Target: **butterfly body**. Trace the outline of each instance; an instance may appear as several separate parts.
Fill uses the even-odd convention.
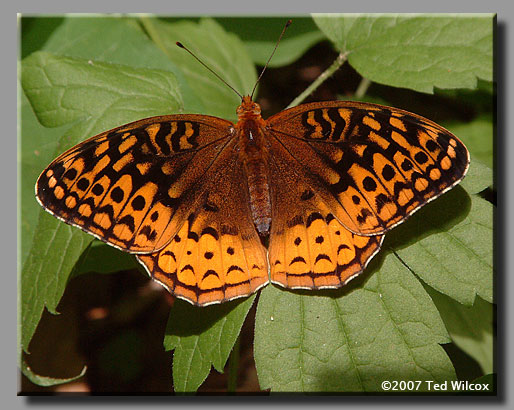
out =
[[[262,118],[259,105],[245,96],[237,111],[239,121],[235,124],[216,117],[192,114],[167,115],[140,120],[94,136],[60,155],[43,172],[36,183],[36,196],[41,205],[54,216],[93,235],[106,243],[133,254],[153,278],[178,297],[202,307],[249,295],[270,282],[292,289],[316,289],[339,288],[361,273],[380,248],[386,232],[405,220],[420,208],[457,184],[466,174],[470,156],[460,140],[442,127],[418,115],[394,108],[354,102],[332,101],[306,104],[283,111],[266,120]],[[269,237],[269,249],[263,246],[261,237]]]
[[[248,185],[249,198],[252,217],[257,230],[261,236],[268,236],[272,218],[270,183],[268,156],[269,155],[266,137],[266,124],[261,115],[261,110],[258,104],[254,103],[249,96],[245,96],[237,112],[239,119],[235,127],[237,138],[239,139],[240,149],[239,153]]]

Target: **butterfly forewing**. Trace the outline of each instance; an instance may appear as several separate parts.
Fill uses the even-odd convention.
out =
[[[58,157],[40,176],[36,185],[36,194],[39,201],[49,212],[68,223],[76,226],[104,241],[121,249],[136,253],[158,250],[167,244],[182,225],[194,203],[205,190],[203,176],[227,143],[232,123],[213,117],[194,115],[176,115],[150,118],[132,123],[95,136],[74,147]]]
[[[190,209],[185,223],[172,241],[159,252],[148,255],[138,255],[139,260],[144,264],[151,275],[177,296],[203,306],[249,295],[268,282],[268,267],[266,250],[262,245],[251,217],[247,185],[240,162],[235,154],[237,141],[233,139],[219,156],[213,165],[204,175],[206,189],[196,207]]]
[[[270,118],[268,122],[272,134],[291,154],[296,160],[296,164],[308,177],[311,185],[327,203],[330,210],[342,224],[352,232],[363,235],[382,234],[404,220],[422,206],[457,184],[465,175],[469,162],[469,154],[460,140],[443,128],[432,122],[419,116],[397,109],[371,104],[332,101],[328,102],[307,104],[284,111]]]

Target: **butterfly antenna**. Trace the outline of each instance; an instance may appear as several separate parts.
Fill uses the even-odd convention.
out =
[[[253,96],[257,86],[266,69],[274,54],[286,30],[292,22],[292,20],[291,19],[286,22],[286,23],[282,31],[274,48],[273,51],[270,56],[260,74],[253,88],[251,95],[251,99],[253,99]]]
[[[208,66],[202,61],[191,51],[181,43],[176,41],[176,45],[185,50],[190,54],[201,64],[208,70],[224,83],[226,85],[231,89],[243,100],[243,96],[233,87],[229,84],[212,69]]]

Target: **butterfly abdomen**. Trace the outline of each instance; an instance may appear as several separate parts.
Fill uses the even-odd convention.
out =
[[[260,235],[265,236],[269,234],[271,222],[271,207],[270,194],[266,164],[262,161],[249,161],[246,165],[245,170],[247,175],[250,200],[250,206],[254,223]]]
[[[249,118],[241,119],[238,125],[241,148],[240,154],[247,181],[252,219],[260,236],[268,236],[271,224],[271,198],[269,180],[268,151],[266,147],[265,138],[262,128],[262,119],[260,115],[256,118]]]

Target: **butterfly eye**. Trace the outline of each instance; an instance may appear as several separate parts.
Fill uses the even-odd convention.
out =
[[[254,103],[252,107],[252,110],[255,115],[257,115],[261,114],[261,108],[258,104]]]

